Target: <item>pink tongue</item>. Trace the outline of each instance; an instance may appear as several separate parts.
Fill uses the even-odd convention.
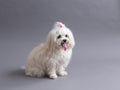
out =
[[[66,51],[67,48],[66,44],[63,44],[62,46],[65,51]]]

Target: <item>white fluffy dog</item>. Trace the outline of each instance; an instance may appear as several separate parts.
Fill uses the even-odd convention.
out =
[[[37,46],[38,47],[35,47],[29,55],[28,58],[25,68],[25,74],[30,76],[37,77],[41,77],[48,74],[49,78],[54,79],[58,77],[59,76],[66,76],[68,74],[65,70],[65,69],[68,65],[72,54],[72,50],[75,44],[74,38],[72,33],[64,24],[60,22],[56,22],[53,27],[53,29],[49,32],[46,42]]]

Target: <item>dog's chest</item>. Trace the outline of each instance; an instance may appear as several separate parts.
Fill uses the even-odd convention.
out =
[[[56,53],[54,58],[58,64],[63,64],[69,61],[71,57],[72,51],[61,51],[60,53]]]

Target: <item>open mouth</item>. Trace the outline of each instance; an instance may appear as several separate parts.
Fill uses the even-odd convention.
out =
[[[67,44],[65,43],[61,43],[62,48],[66,51],[67,49]]]

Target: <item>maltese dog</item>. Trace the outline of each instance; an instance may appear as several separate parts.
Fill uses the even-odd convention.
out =
[[[68,28],[61,22],[56,22],[53,27],[53,28],[48,34],[47,39],[45,43],[39,45],[32,50],[28,57],[27,64],[26,62],[25,69],[25,74],[29,76],[36,77],[41,77],[46,75],[50,78],[52,79],[56,79],[59,76],[65,76],[69,74],[65,71],[65,69],[68,65],[69,64],[72,53],[72,50],[75,44],[75,41],[72,33],[69,28]]]

